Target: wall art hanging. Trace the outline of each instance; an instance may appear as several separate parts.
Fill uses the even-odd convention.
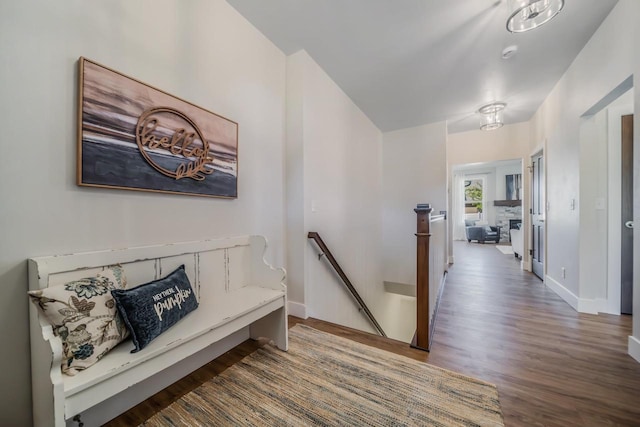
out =
[[[238,144],[238,124],[214,113],[84,58],[79,58],[80,73],[77,185],[184,194],[210,197],[237,198]]]

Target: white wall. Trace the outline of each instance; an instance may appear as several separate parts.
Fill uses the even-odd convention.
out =
[[[633,316],[633,334],[629,340],[629,352],[636,360],[640,362],[640,272],[640,253],[640,233],[637,232],[638,228],[634,229],[634,261],[633,312],[637,314]],[[634,132],[634,203],[634,224],[640,224],[640,131]],[[640,54],[636,47],[633,67],[635,83],[634,84],[634,109],[640,109],[640,83],[637,83],[640,78]],[[625,6],[630,8],[629,12],[631,16],[637,18],[640,14],[640,4],[634,1],[632,6]],[[636,113],[634,116],[634,129],[640,130],[640,114]],[[634,40],[640,40],[640,27],[632,26],[633,30]],[[626,0],[627,4],[631,0]]]
[[[521,174],[523,173],[522,162],[515,162],[509,165],[496,167],[496,175],[495,198],[497,200],[505,200],[506,196],[506,175]],[[520,190],[520,199],[522,199],[523,195],[522,193],[523,187]]]
[[[295,54],[287,57],[287,79],[286,88],[287,92],[286,115],[286,182],[287,226],[286,230],[287,242],[287,287],[289,304],[292,308],[291,314],[301,317],[306,317],[304,310],[305,295],[304,290],[304,257],[307,240],[305,233],[304,176],[305,171],[304,163],[303,106],[304,97],[303,86],[304,69],[306,57],[301,54]]]
[[[520,159],[523,165],[529,164],[530,148],[529,122],[507,125],[495,131],[484,131],[478,130],[449,134],[446,148],[447,152],[446,156],[450,171],[457,165],[476,163],[486,163],[498,161]],[[523,173],[522,212],[528,212],[530,203],[529,199],[530,173]],[[504,193],[499,190],[504,187],[504,178],[498,178],[495,185],[497,199],[504,199]],[[525,267],[530,266],[530,258],[526,249],[523,258]],[[530,220],[527,215],[523,216],[523,228],[528,229]],[[525,249],[529,247],[529,239],[525,233],[524,245]],[[449,236],[452,236],[453,223],[449,220]],[[453,247],[449,244],[449,257],[453,257]],[[453,207],[450,202],[449,211]],[[502,187],[500,187],[499,181],[502,181]],[[452,176],[447,178],[451,182]]]
[[[594,116],[583,119],[580,125],[580,179],[579,198],[581,206],[579,213],[580,228],[579,247],[579,294],[581,299],[593,300],[591,311],[597,313],[599,309],[595,305],[601,305],[607,297],[606,285],[607,281],[607,215],[605,202],[607,193],[607,118],[606,110]]]
[[[27,257],[253,233],[265,234],[271,244],[266,258],[276,265],[284,265],[284,170],[285,56],[224,1],[212,0],[69,1],[55,2],[27,0],[0,3],[0,150],[0,316],[1,358],[4,367],[0,372],[0,425],[14,426],[31,424],[27,282]],[[229,200],[111,190],[80,188],[75,185],[76,164],[77,58],[83,55],[239,122],[239,199]],[[176,216],[184,219],[178,226]]]
[[[297,168],[288,170],[289,188],[296,186],[297,190],[287,192],[288,203],[297,219],[295,230],[290,230],[289,239],[292,245],[289,269],[295,271],[295,282],[290,282],[292,302],[305,305],[306,315],[369,331],[373,330],[326,261],[318,259],[316,246],[305,235],[310,231],[318,231],[364,300],[375,313],[383,289],[381,277],[381,231],[380,210],[382,167],[382,134],[305,51],[300,51],[287,58],[288,93],[294,102],[288,105],[288,117],[294,117],[295,123],[288,125],[288,158],[288,163],[298,163]],[[303,224],[301,235],[300,218]]]
[[[580,225],[581,209],[588,207],[582,203],[589,203],[588,209],[592,209],[592,203],[580,199],[580,177],[585,178],[585,171],[581,176],[580,157],[580,126],[583,121],[580,117],[633,73],[633,53],[637,50],[633,37],[629,36],[628,28],[633,28],[638,15],[636,1],[621,0],[578,56],[531,120],[531,145],[546,141],[545,148],[547,200],[549,208],[547,215],[547,253],[546,273],[553,283],[559,284],[576,297],[580,297],[579,282],[580,255],[589,257],[588,251],[580,250]],[[571,199],[576,201],[575,211],[571,209]],[[567,278],[562,278],[561,270],[564,266]]]
[[[640,16],[640,2],[633,0],[620,0],[615,7],[560,80],[531,120],[531,138],[532,146],[546,140],[545,153],[547,172],[547,198],[549,205],[547,216],[547,283],[553,285],[557,291],[567,299],[573,299],[580,303],[582,286],[580,286],[580,265],[593,257],[587,248],[580,248],[580,227],[581,209],[593,209],[592,203],[580,199],[582,183],[580,179],[585,177],[585,171],[581,171],[580,158],[580,134],[581,116],[595,105],[631,75],[640,76],[640,53],[637,46],[638,34],[636,23]],[[634,275],[634,336],[640,339],[640,275]],[[640,163],[638,155],[640,134],[636,132],[634,137],[635,159],[635,202],[634,216],[637,221],[640,216],[638,174]],[[636,232],[634,252],[634,267],[640,266],[640,247]],[[636,82],[634,89],[636,103],[638,102],[640,87]],[[572,211],[570,201],[576,199],[576,209]],[[561,267],[566,268],[566,278],[562,280]],[[585,300],[595,295],[585,290]],[[636,113],[634,123],[638,129],[640,122]],[[640,361],[640,349],[636,356]]]
[[[383,203],[382,207],[383,223],[383,275],[384,281],[414,285],[416,281],[416,215],[413,210],[418,203],[430,203],[434,214],[438,214],[440,210],[447,210],[447,193],[446,122],[440,122],[432,124],[389,132],[383,135]]]

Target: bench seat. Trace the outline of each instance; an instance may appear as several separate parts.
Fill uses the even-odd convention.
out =
[[[123,342],[104,356],[97,365],[98,369],[87,369],[73,376],[62,375],[66,404],[65,412],[69,417],[78,414],[100,402],[104,392],[111,395],[139,382],[152,374],[170,366],[181,358],[177,353],[191,354],[252,323],[283,306],[285,292],[252,286],[247,286],[226,294],[205,307],[201,307],[188,315],[153,341],[138,353],[129,353],[134,347],[130,339]],[[94,399],[87,399],[87,394],[82,392],[90,388],[94,388],[90,394]],[[145,363],[149,365],[139,367]]]
[[[188,366],[187,373],[209,361],[210,348],[237,333],[254,339],[269,338],[282,350],[288,350],[287,301],[284,270],[273,268],[265,262],[266,240],[261,236],[242,236],[222,239],[34,258],[29,260],[30,289],[42,289],[93,275],[112,264],[122,264],[128,280],[128,288],[159,279],[180,265],[184,266],[200,306],[136,353],[130,353],[134,346],[130,339],[119,344],[92,366],[72,376],[61,374],[62,342],[34,305],[30,304],[32,379],[34,425],[62,427],[91,411],[91,419],[96,410],[113,408],[99,404],[119,396],[130,408],[165,387],[158,378],[174,378]],[[128,397],[129,391],[153,378],[153,386],[144,386],[142,395],[136,391],[135,402]],[[201,364],[194,367],[192,361],[192,355]],[[120,413],[109,413],[106,422]]]

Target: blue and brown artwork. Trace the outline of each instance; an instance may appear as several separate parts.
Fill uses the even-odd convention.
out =
[[[230,120],[84,58],[80,58],[80,91],[78,159],[78,184],[82,186],[104,187],[228,198],[237,198],[238,142],[238,124]]]

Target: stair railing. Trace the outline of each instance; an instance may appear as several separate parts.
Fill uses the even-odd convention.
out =
[[[436,315],[447,272],[446,245],[446,215],[432,215],[432,209],[429,204],[419,204],[415,210],[417,217],[417,231],[415,235],[417,239],[417,273],[416,290],[417,308],[416,312],[417,320],[416,332],[411,343],[411,347],[426,351],[430,350],[434,332]]]
[[[384,331],[371,312],[368,307],[344,272],[331,252],[320,236],[318,232],[308,232],[308,238],[313,240],[319,248],[320,250],[319,258],[325,257],[336,273],[350,292],[353,297],[370,322],[382,337],[386,337],[387,336]]]

